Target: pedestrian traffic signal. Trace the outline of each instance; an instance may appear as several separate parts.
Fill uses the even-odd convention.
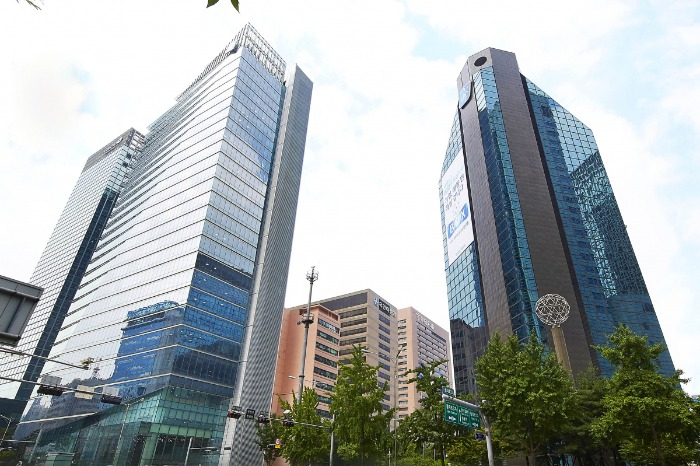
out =
[[[100,400],[102,403],[116,405],[120,405],[122,401],[122,397],[106,394],[102,394]]]
[[[64,390],[63,388],[57,386],[41,385],[37,391],[38,394],[44,395],[59,396],[63,394]]]

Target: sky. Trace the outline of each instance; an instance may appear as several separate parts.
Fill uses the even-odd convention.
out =
[[[700,303],[700,287],[696,283],[700,258],[700,23],[700,4],[695,0],[647,1],[592,0],[585,2],[494,0],[484,1],[311,0],[307,1],[241,0],[240,14],[225,0],[207,10],[206,1],[180,0],[44,0],[42,11],[8,0],[0,2],[0,220],[0,274],[27,282],[88,156],[130,127],[142,130],[165,111],[246,22],[250,22],[289,64],[297,63],[314,83],[305,157],[286,300],[287,307],[306,303],[308,292],[307,271],[315,265],[320,275],[313,289],[314,301],[370,287],[398,308],[411,306],[447,329],[448,317],[438,191],[439,176],[457,103],[456,79],[467,57],[489,46],[516,53],[521,72],[593,130],[676,367],[692,379],[685,390],[700,395],[700,324],[692,303]]]

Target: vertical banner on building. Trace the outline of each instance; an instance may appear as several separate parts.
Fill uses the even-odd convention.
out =
[[[474,239],[472,228],[464,159],[459,154],[452,162],[441,179],[442,189],[442,203],[444,212],[447,237],[448,265],[452,264]]]

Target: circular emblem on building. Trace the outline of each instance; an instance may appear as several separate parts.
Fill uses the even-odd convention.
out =
[[[564,297],[556,294],[546,294],[538,299],[536,303],[536,313],[540,320],[546,324],[551,326],[558,327],[567,320],[570,310],[570,306]]]

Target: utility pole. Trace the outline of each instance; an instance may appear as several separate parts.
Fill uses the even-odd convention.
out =
[[[7,417],[1,414],[0,413],[0,417],[4,418],[3,419],[7,420],[7,425],[4,431],[2,436],[2,440],[0,442],[0,447],[4,443],[6,435],[12,420],[12,418]]]
[[[302,350],[301,367],[299,379],[299,385],[297,397],[297,402],[300,406],[302,399],[303,384],[304,382],[305,362],[307,347],[309,327],[313,320],[310,314],[310,308],[312,295],[313,283],[318,280],[318,272],[315,271],[315,266],[312,266],[311,271],[306,274],[306,278],[310,283],[309,294],[306,314],[305,318],[297,323],[304,324],[305,328],[304,339]]]

